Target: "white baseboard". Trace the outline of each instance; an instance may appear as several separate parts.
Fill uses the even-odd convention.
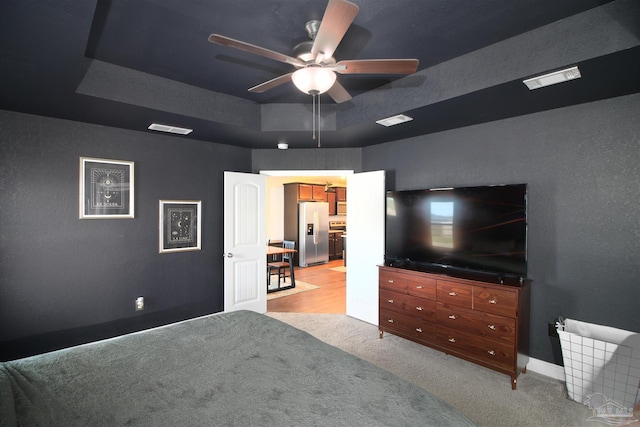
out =
[[[551,363],[534,358],[530,358],[527,364],[527,371],[532,371],[558,380],[565,381],[565,376],[564,367]]]

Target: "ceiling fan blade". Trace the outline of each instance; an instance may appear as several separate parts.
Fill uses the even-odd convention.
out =
[[[315,37],[311,53],[318,63],[322,62],[323,58],[331,58],[335,50],[357,14],[359,9],[357,5],[345,0],[329,0],[329,1],[317,33]]]
[[[411,74],[416,72],[419,62],[417,59],[370,59],[368,60],[348,60],[338,61],[332,69],[341,74]]]
[[[291,81],[291,75],[294,73],[289,73],[275,78],[268,81],[255,86],[248,89],[249,92],[256,93],[262,93],[273,88],[281,85],[290,81]]]
[[[351,95],[345,89],[337,80],[332,87],[326,93],[337,103],[347,102],[352,99]]]
[[[299,59],[264,48],[228,37],[217,34],[211,34],[208,38],[209,42],[231,47],[250,53],[258,55],[281,62],[293,65],[297,67],[302,67],[306,64]]]

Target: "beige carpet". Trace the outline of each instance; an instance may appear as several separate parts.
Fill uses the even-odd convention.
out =
[[[328,343],[377,365],[419,386],[456,407],[480,427],[510,426],[560,426],[564,427],[598,425],[603,425],[586,421],[594,412],[581,404],[568,399],[563,382],[532,372],[519,376],[517,390],[511,390],[510,377],[389,334],[380,340],[377,327],[345,315],[330,314],[278,313],[269,312],[268,315],[307,332]]]
[[[291,295],[312,290],[319,288],[319,286],[311,284],[298,280],[296,280],[296,284],[295,288],[288,289],[267,294],[267,300],[271,300],[273,299]],[[274,279],[276,280],[272,279],[269,289],[277,288],[277,277]],[[281,287],[289,286],[291,282],[287,282],[284,284],[281,283]]]
[[[335,267],[328,269],[330,270],[340,272],[346,272],[346,267],[344,266],[338,266],[340,267]]]

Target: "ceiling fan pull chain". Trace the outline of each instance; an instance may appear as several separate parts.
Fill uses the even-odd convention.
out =
[[[321,132],[321,123],[320,104],[320,95],[318,95],[318,104],[317,108],[318,112],[318,117],[317,121],[318,125],[318,143],[317,147],[320,148],[321,146],[320,138]]]
[[[316,126],[315,119],[315,98],[316,98],[315,94],[312,94],[312,139],[315,140],[316,138],[315,130]]]

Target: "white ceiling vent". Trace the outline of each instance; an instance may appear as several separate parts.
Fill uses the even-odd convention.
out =
[[[401,114],[399,115],[398,115],[379,120],[375,122],[379,124],[387,127],[392,126],[403,123],[413,120],[411,117]]]
[[[148,128],[148,129],[158,131],[177,134],[183,135],[187,135],[193,131],[192,129],[183,128],[179,127],[165,125],[153,123]]]
[[[523,83],[531,90],[575,79],[580,78],[581,74],[577,66],[576,66],[562,70],[523,80]]]

